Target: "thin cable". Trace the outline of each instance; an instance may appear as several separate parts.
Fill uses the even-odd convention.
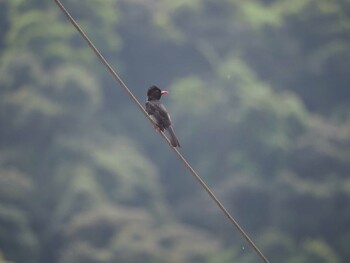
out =
[[[167,137],[161,132],[160,133],[161,137],[167,142],[170,147],[191,173],[213,200],[226,216],[233,225],[237,228],[240,233],[254,250],[264,263],[269,263],[268,259],[264,255],[250,238],[240,226],[236,220],[232,216],[210,189],[177,149],[173,147]],[[152,124],[153,126],[153,122],[152,120],[140,103],[119,76],[102,55],[70,14],[59,0],[55,0],[56,3],[77,30],[85,40],[100,60],[107,68],[120,85],[127,93],[138,107]]]

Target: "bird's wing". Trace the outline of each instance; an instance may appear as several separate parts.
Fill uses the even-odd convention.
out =
[[[161,110],[160,113],[161,114],[163,119],[167,119],[169,121],[169,125],[171,125],[171,120],[170,115],[169,115],[167,110],[163,104],[161,103],[160,102],[159,106]]]
[[[163,104],[158,101],[147,101],[146,104],[146,109],[147,113],[151,116],[152,120],[158,125],[161,130],[166,129],[171,125],[171,122],[169,114],[168,114],[166,109]]]
[[[152,111],[152,106],[150,102],[148,100],[145,105],[147,107],[145,109],[148,114],[151,115]]]

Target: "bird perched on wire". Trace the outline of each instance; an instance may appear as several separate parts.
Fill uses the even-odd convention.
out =
[[[160,101],[161,96],[168,93],[167,91],[163,91],[156,86],[151,86],[148,90],[147,94],[146,111],[156,125],[159,130],[163,132],[165,130],[167,130],[170,136],[170,141],[173,147],[181,147],[172,127],[172,123],[169,115],[165,107],[164,106]]]

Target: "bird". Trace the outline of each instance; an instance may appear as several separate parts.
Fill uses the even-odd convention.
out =
[[[167,130],[170,136],[170,142],[173,147],[181,147],[181,146],[176,136],[172,127],[172,122],[169,114],[164,106],[160,101],[162,95],[168,94],[168,92],[164,90],[163,91],[159,88],[154,85],[149,88],[147,92],[146,111],[159,130],[162,131]]]

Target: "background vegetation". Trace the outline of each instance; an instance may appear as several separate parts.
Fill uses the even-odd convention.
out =
[[[350,0],[252,0],[248,1],[220,0],[165,1],[141,0],[67,0],[63,2],[105,56],[116,68],[139,99],[144,102],[147,87],[154,84],[171,91],[164,101],[171,113],[184,154],[272,262],[287,263],[333,263],[350,262],[350,117],[349,110],[350,88]],[[110,76],[52,1],[2,0],[0,7],[0,262],[79,263],[112,262],[127,263],[131,262],[156,263],[204,262],[211,263],[238,262],[245,263],[260,262],[256,256],[152,129],[148,122]]]

